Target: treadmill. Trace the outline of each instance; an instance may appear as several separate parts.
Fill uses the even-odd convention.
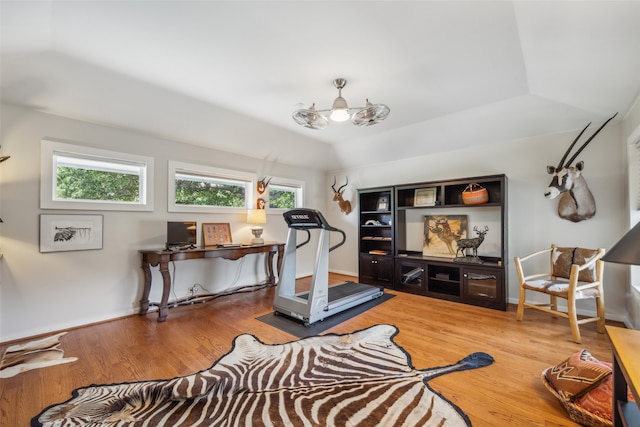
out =
[[[328,286],[329,253],[344,244],[346,237],[344,231],[330,226],[322,214],[317,210],[302,208],[286,211],[283,215],[289,228],[280,275],[278,281],[273,305],[275,314],[282,314],[302,322],[307,327],[328,317],[353,307],[377,298],[384,294],[383,287],[375,286],[348,281]],[[295,290],[296,274],[296,250],[311,241],[311,230],[320,230],[313,233],[318,235],[318,246],[314,270],[309,291],[296,294]],[[342,242],[330,247],[330,232],[336,232],[342,234]],[[305,242],[298,244],[297,240],[299,230],[307,234]]]

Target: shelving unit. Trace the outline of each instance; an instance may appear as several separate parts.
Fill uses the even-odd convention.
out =
[[[400,291],[502,310],[507,308],[506,264],[508,259],[507,248],[507,177],[501,174],[441,181],[425,182],[359,190],[359,282],[389,287]],[[436,256],[425,250],[425,219],[432,216],[458,216],[467,219],[467,238],[475,238],[474,227],[481,232],[488,223],[488,236],[478,249],[478,256],[482,263],[454,261],[455,241],[450,242],[451,248],[448,253]],[[488,201],[479,205],[464,204],[462,194],[469,183],[476,183],[487,189]]]
[[[388,287],[392,286],[394,277],[393,258],[395,254],[393,216],[394,196],[393,187],[384,187],[380,188],[363,189],[358,191],[359,203],[359,282],[368,284]]]
[[[508,258],[507,249],[507,179],[504,174],[442,181],[417,183],[395,186],[395,268],[396,274],[395,289],[438,298],[503,310],[507,307],[507,289],[505,269]],[[445,257],[425,254],[424,249],[425,231],[424,223],[426,216],[468,216],[467,238],[474,238],[473,231],[474,225],[480,228],[488,222],[492,224],[488,231],[491,235],[492,244],[484,242],[477,251],[482,263],[462,262],[454,261],[455,254],[448,253]],[[463,203],[462,194],[468,184],[474,182],[487,189],[489,200],[485,204],[467,205]],[[401,281],[402,275],[414,268],[421,268],[423,273],[419,283],[406,284]],[[488,252],[483,253],[484,247],[489,247]]]

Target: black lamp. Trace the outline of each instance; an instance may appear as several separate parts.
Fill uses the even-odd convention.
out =
[[[617,263],[633,265],[640,265],[640,223],[638,223],[617,242],[605,255],[602,259],[603,261]]]

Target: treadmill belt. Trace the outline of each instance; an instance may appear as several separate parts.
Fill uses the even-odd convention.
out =
[[[367,290],[371,290],[376,288],[375,286],[352,282],[345,282],[340,284],[334,285],[328,287],[328,300],[333,302],[345,297],[347,297]],[[309,292],[305,292],[304,294],[295,295],[302,299],[308,300]]]

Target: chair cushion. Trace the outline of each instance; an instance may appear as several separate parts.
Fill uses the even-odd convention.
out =
[[[596,386],[608,375],[612,372],[610,366],[593,357],[587,349],[581,349],[562,362],[548,369],[545,373],[545,377],[558,393],[566,399],[572,401],[583,395]]]
[[[568,292],[569,284],[565,281],[554,281],[541,279],[539,280],[531,280],[524,283],[523,286],[526,289],[537,291],[563,298],[568,300]],[[583,299],[601,297],[598,288],[588,288],[576,292],[575,299]],[[578,282],[578,286],[585,283]]]
[[[555,247],[552,252],[553,268],[552,274],[557,277],[569,279],[572,264],[582,265],[590,261],[598,255],[598,250],[568,247]],[[596,281],[595,264],[587,269],[581,271],[579,274],[578,280],[584,282],[592,282]]]

